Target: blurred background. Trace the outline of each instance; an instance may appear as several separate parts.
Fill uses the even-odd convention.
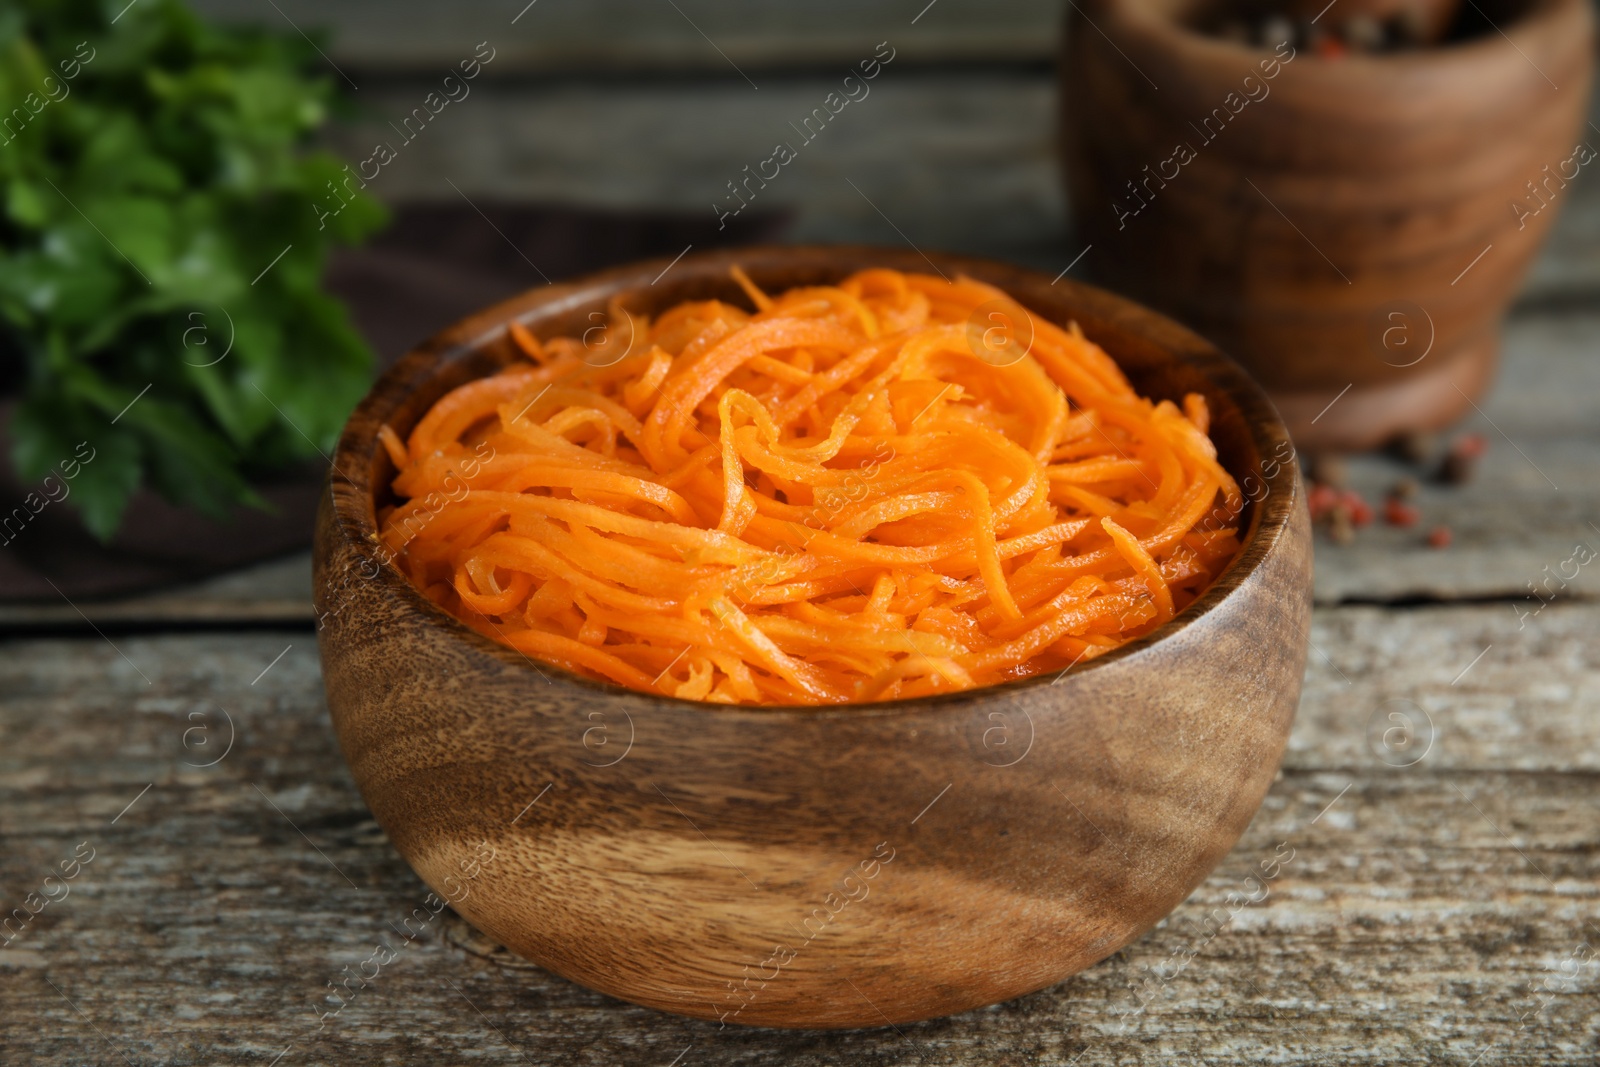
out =
[[[1270,389],[1307,454],[1359,451],[1455,423],[1493,380],[1501,311],[1584,307],[1600,287],[1600,190],[1571,146],[1580,129],[1593,139],[1588,8],[1572,0],[1340,0],[1331,4],[1145,4],[1129,0],[779,4],[702,0],[533,1],[193,0],[199,27],[183,28],[172,4],[27,3],[0,24],[28,52],[9,91],[25,93],[79,36],[105,44],[65,92],[0,148],[0,169],[17,175],[7,247],[15,257],[9,330],[0,327],[0,434],[15,462],[0,477],[0,496],[26,497],[77,442],[42,427],[97,427],[111,461],[88,467],[73,504],[27,516],[31,533],[0,545],[0,585],[13,600],[111,596],[235,566],[303,545],[323,455],[373,372],[459,317],[526,288],[643,257],[756,241],[876,243],[975,254],[1100,283],[1172,314],[1241,360]],[[82,277],[72,245],[121,278],[66,308],[62,279],[29,263]],[[223,231],[231,256],[209,260],[207,225],[182,214],[204,197]],[[103,379],[74,385],[44,353],[53,344]],[[184,190],[138,183],[187,152]],[[1330,509],[1362,516],[1381,508],[1388,481]],[[261,54],[229,52],[232,30],[269,35]],[[1271,36],[1291,59],[1269,76],[1256,68]],[[1436,62],[1422,40],[1429,17],[1454,59]],[[1406,446],[1428,468],[1451,446],[1426,439]],[[206,92],[226,101],[227,123],[207,118]],[[1335,463],[1318,476],[1342,491],[1349,479]],[[1168,146],[1181,139],[1199,159],[1179,164]],[[216,69],[242,71],[232,85],[206,83]],[[151,69],[188,86],[179,99]],[[139,223],[167,212],[166,235]]]
[[[1581,0],[1414,0],[1446,13],[1444,46],[1431,52],[1395,29],[1409,0],[1214,3],[1175,28],[1164,0],[193,0],[194,23],[165,0],[8,0],[0,15],[0,873],[0,898],[13,909],[86,837],[101,851],[70,899],[34,913],[0,951],[0,1061],[57,1062],[369,1062],[758,1063],[1219,1063],[1594,1064],[1599,1056],[1600,612],[1590,565],[1600,554],[1600,120],[1591,91],[1593,9]],[[871,243],[987,256],[1138,295],[1215,339],[1296,408],[1318,531],[1311,657],[1284,768],[1238,850],[1160,927],[1072,981],[995,1008],[899,1029],[834,1035],[718,1030],[609,1001],[511,957],[448,911],[409,961],[324,1034],[315,998],[426,892],[374,824],[338,754],[323,700],[308,545],[328,450],[371,377],[421,339],[509,294],[619,262],[752,241]],[[1235,901],[1256,863],[1281,848],[1296,858],[1265,900]],[[1287,41],[1296,57],[1273,75],[1259,65]],[[1336,424],[1345,439],[1303,445]]]
[[[498,50],[467,107],[446,115],[373,188],[385,201],[461,202],[450,181],[474,199],[672,213],[716,226],[712,207],[728,197],[727,183],[770,156],[776,142],[799,140],[793,128],[886,40],[894,56],[865,99],[848,107],[751,206],[786,216],[785,240],[905,243],[896,226],[919,245],[999,256],[1062,269],[1066,219],[1055,155],[1054,59],[1064,8],[1047,0],[939,0],[934,4],[753,2],[540,0],[531,7],[480,0],[451,4],[277,0],[281,26],[328,27],[328,57],[359,85],[360,120],[330,136],[342,155],[355,160],[482,40]],[[206,0],[195,7],[220,19],[262,21],[263,5],[253,0]]]

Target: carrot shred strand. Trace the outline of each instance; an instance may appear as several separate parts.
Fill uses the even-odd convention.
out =
[[[1112,359],[1077,328],[1032,315],[1033,342],[1024,356],[1002,365],[969,325],[983,305],[1012,299],[977,280],[867,269],[838,283],[767,294],[736,266],[731,273],[754,311],[716,301],[687,301],[653,318],[612,308],[627,344],[563,337],[540,339],[516,322],[508,335],[527,360],[441,397],[404,440],[386,425],[378,438],[398,471],[379,532],[399,568],[422,592],[484,635],[552,665],[643,691],[698,700],[761,705],[847,703],[944,693],[1069,668],[1152,631],[1189,606],[1237,556],[1243,494],[1217,458],[1204,397],[1155,402],[1138,395]]]

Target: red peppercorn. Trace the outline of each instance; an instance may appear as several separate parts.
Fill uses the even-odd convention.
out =
[[[1363,497],[1355,491],[1346,489],[1340,495],[1340,501],[1348,510],[1351,522],[1357,528],[1364,527],[1372,522],[1374,515],[1373,509]]]
[[[1308,505],[1313,522],[1321,520],[1340,499],[1339,491],[1325,483],[1314,483],[1308,495]]]
[[[1448,548],[1452,542],[1453,536],[1451,530],[1446,526],[1441,525],[1433,528],[1427,535],[1427,544],[1431,547],[1437,549]]]
[[[1461,436],[1452,444],[1451,452],[1467,459],[1477,459],[1485,454],[1488,446],[1487,440],[1482,434],[1472,433]]]
[[[1391,497],[1385,502],[1383,514],[1385,521],[1390,525],[1400,527],[1412,527],[1420,520],[1420,511],[1415,507],[1407,504],[1397,497]]]

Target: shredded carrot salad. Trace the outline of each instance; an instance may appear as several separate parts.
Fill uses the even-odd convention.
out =
[[[1155,403],[1138,396],[1111,358],[1079,332],[1032,316],[999,290],[973,280],[866,269],[831,287],[805,287],[770,296],[733,270],[755,311],[717,301],[682,302],[652,321],[615,304],[586,335],[540,341],[518,324],[509,333],[528,360],[449,392],[421,419],[406,442],[386,426],[379,435],[398,470],[392,485],[400,504],[380,512],[381,541],[404,574],[430,598],[471,626],[533,659],[636,689],[691,699],[742,704],[823,704],[901,698],[954,691],[1062,669],[1097,656],[1163,624],[1205,590],[1239,550],[1240,489],[1217,460],[1203,397]]]

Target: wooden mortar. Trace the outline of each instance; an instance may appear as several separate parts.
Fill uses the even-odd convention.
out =
[[[1311,450],[1370,448],[1405,430],[1440,428],[1460,416],[1489,386],[1500,341],[1501,319],[1577,173],[1596,153],[1580,144],[1593,64],[1593,13],[1587,0],[1485,0],[1478,6],[1498,27],[1431,49],[1330,59],[1233,43],[1189,28],[1216,10],[1187,0],[1079,0],[1070,10],[1062,61],[1062,142],[1069,195],[1080,236],[1093,249],[1084,262],[1099,279],[1180,319],[1238,358],[1267,388],[1300,447]]]

